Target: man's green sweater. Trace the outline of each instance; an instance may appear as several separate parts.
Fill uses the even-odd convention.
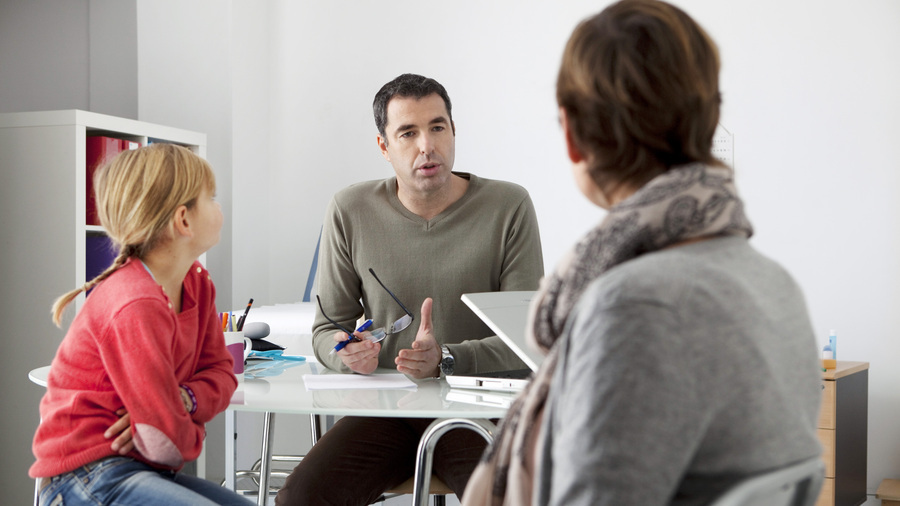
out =
[[[400,350],[411,348],[421,321],[419,312],[425,297],[433,298],[433,333],[439,343],[447,345],[455,359],[455,374],[464,374],[526,367],[515,355],[459,298],[465,293],[496,291],[536,290],[544,271],[537,219],[530,197],[525,189],[515,184],[480,178],[472,174],[454,173],[469,180],[466,193],[443,212],[427,221],[405,208],[398,198],[396,178],[355,184],[337,193],[328,207],[323,227],[317,289],[325,310],[330,317],[350,330],[361,316],[375,320],[372,328],[387,327],[405,313],[367,270],[371,267],[381,280],[414,315],[415,319],[407,329],[382,341],[378,367],[395,368],[394,359]],[[336,343],[333,338],[337,329],[325,319],[318,308],[313,329],[313,344],[318,360],[331,369],[351,373],[336,354],[329,354]]]

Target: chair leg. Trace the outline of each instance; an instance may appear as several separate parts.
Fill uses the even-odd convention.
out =
[[[448,431],[459,428],[465,428],[474,431],[483,437],[488,444],[493,444],[493,433],[496,429],[495,425],[488,420],[455,418],[448,419],[437,419],[430,424],[423,435],[418,446],[413,487],[413,505],[428,505],[428,480],[431,475],[433,451],[440,437]]]
[[[435,495],[434,498],[434,506],[446,506],[446,496],[442,495]]]
[[[310,414],[311,439],[312,445],[315,445],[318,441],[322,434],[322,428],[321,421],[319,416],[315,414]]]
[[[292,461],[299,462],[303,456],[271,456],[274,432],[274,412],[266,412],[264,417],[263,426],[262,457],[253,464],[251,470],[237,472],[237,474],[250,477],[253,482],[258,486],[258,493],[257,504],[262,506],[268,498],[269,481],[273,471],[271,465],[273,461],[287,462]],[[322,424],[318,415],[310,414],[310,421],[312,445],[316,444],[322,433]],[[221,484],[225,486],[227,479]],[[266,454],[270,458],[265,458]]]

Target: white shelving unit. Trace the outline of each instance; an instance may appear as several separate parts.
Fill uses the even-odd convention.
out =
[[[136,142],[144,146],[152,142],[163,142],[183,145],[202,157],[206,157],[206,135],[199,133],[79,110],[0,114],[0,156],[4,171],[13,170],[25,180],[31,178],[31,184],[40,183],[34,194],[34,203],[44,203],[56,210],[55,214],[61,218],[60,223],[51,226],[55,233],[45,239],[56,240],[61,248],[66,249],[66,237],[70,238],[74,250],[68,257],[73,269],[66,290],[79,286],[85,282],[86,238],[89,234],[103,234],[102,227],[86,224],[86,137],[100,135]],[[41,231],[45,225],[29,224],[30,236]],[[83,293],[75,302],[76,311],[82,306],[84,299]],[[49,190],[48,194],[41,195],[43,189]],[[65,263],[65,257],[61,256],[58,261]],[[44,197],[50,197],[53,201],[47,202]]]
[[[185,146],[202,157],[206,156],[206,134],[79,110],[37,112],[0,114],[0,286],[3,290],[0,313],[4,359],[0,372],[5,409],[0,444],[5,453],[4,462],[11,463],[10,475],[25,477],[32,462],[31,441],[39,420],[38,405],[43,389],[30,383],[27,376],[30,370],[50,363],[67,327],[84,300],[83,294],[66,312],[62,330],[51,323],[50,308],[55,298],[85,282],[87,234],[104,234],[102,227],[86,225],[86,140],[88,136],[99,135],[140,142],[167,142]]]

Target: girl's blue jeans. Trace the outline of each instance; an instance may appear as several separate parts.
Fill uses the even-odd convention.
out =
[[[98,460],[73,471],[53,477],[40,493],[40,506],[82,505],[156,505],[173,506],[226,505],[247,506],[252,503],[247,499],[208,480],[174,472],[155,469],[144,463],[125,457],[116,456]]]

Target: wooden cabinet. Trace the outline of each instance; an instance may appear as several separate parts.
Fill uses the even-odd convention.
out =
[[[867,445],[868,377],[868,362],[837,361],[837,368],[823,372],[822,387],[822,402],[818,425],[818,436],[823,448],[822,458],[825,462],[825,480],[816,506],[855,506],[866,502]]]

